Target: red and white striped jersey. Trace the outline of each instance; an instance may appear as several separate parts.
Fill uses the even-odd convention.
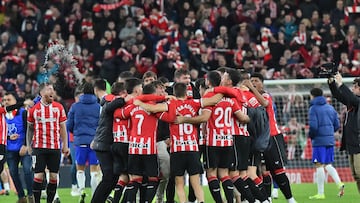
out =
[[[167,122],[170,122],[170,135],[171,143],[170,152],[172,153],[176,152],[191,151],[199,151],[197,139],[198,134],[196,125],[191,124],[187,123],[177,124],[172,123],[173,119],[178,115],[189,117],[194,117],[198,115],[198,112],[201,107],[201,100],[197,99],[192,99],[188,100],[169,100],[169,113],[165,112],[162,114],[161,119]],[[175,109],[175,111],[172,110]],[[170,117],[170,119],[167,118]]]
[[[231,98],[222,98],[221,101],[212,107],[207,107],[203,109],[206,111],[211,111],[211,116],[207,123],[207,130],[206,145],[209,146],[225,147],[233,145],[233,118],[233,114],[241,110],[235,99]],[[214,93],[210,93],[204,96],[206,97],[210,97],[214,95]]]
[[[129,154],[148,155],[157,154],[156,145],[157,130],[158,120],[157,116],[146,111],[140,107],[130,104],[128,108],[122,109],[120,118],[125,119],[130,118],[131,123],[131,127],[129,139]]]
[[[122,108],[120,108],[116,109],[114,113],[113,126],[113,141],[117,143],[119,142],[126,143],[128,142],[130,131],[130,119],[122,119],[121,116],[122,111],[127,108],[130,108],[130,105],[127,105]]]
[[[0,145],[6,145],[7,143],[7,131],[8,133],[7,126],[5,116],[5,108],[1,107],[0,108]]]
[[[243,89],[243,94],[246,98],[248,107],[251,108],[255,108],[261,106],[261,105],[254,94],[250,91],[249,90],[245,91]]]
[[[63,107],[60,103],[54,101],[50,105],[46,105],[41,102],[39,102],[32,107],[29,111],[27,121],[30,123],[34,124],[34,134],[32,142],[32,147],[35,148],[58,149],[60,149],[60,124],[67,121],[67,119],[65,111]]]
[[[271,95],[267,94],[269,93],[265,93],[261,95],[268,101],[268,106],[266,107],[266,111],[269,117],[270,127],[270,136],[275,136],[281,133],[280,129],[278,127],[277,123],[273,106],[273,101]]]
[[[239,136],[237,135],[244,136],[250,136],[250,135],[247,129],[247,124],[244,124],[240,123],[236,117],[233,117],[233,121],[234,125],[232,125],[233,127],[233,135]],[[235,87],[234,89],[235,89],[238,95],[237,98],[238,98],[237,101],[239,105],[241,111],[246,115],[247,115],[247,101],[245,96],[242,90],[238,88]]]

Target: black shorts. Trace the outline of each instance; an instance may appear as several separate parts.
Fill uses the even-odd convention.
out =
[[[113,143],[111,146],[111,151],[113,155],[114,161],[113,165],[114,169],[114,174],[127,174],[128,166],[128,149],[129,145],[128,143],[124,143],[118,142],[120,143]]]
[[[34,166],[34,173],[40,173],[45,172],[45,168],[46,168],[52,173],[58,173],[60,165],[60,163],[61,153],[59,149],[48,149],[38,148],[34,148],[32,154],[33,168]]]
[[[233,145],[234,151],[234,165],[229,169],[233,171],[237,170],[244,171],[242,170],[247,170],[249,163],[249,157],[251,149],[251,137],[247,136],[241,136],[238,135],[234,136],[234,147]]]
[[[267,169],[268,170],[272,172],[278,169],[282,169],[286,163],[285,147],[285,143],[284,138],[282,134],[281,134],[274,136],[270,137],[270,145],[268,150],[263,153],[264,158],[266,167]]]
[[[144,176],[151,177],[158,177],[159,175],[159,168],[158,159],[156,154],[149,155],[145,155],[129,154],[128,161],[128,173],[134,175]]]
[[[0,173],[2,172],[4,165],[6,161],[6,145],[4,145],[0,144]]]
[[[182,176],[185,174],[185,170],[191,177],[191,175],[200,174],[203,172],[201,163],[200,158],[200,153],[198,152],[176,152],[170,154],[170,172],[171,176]]]
[[[234,154],[232,145],[231,147],[220,147],[206,146],[205,154],[204,159],[204,165],[206,169],[213,168],[229,168],[233,167],[234,163],[234,158],[233,156]]]

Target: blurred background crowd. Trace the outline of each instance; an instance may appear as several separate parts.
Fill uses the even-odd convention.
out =
[[[225,66],[252,72],[260,72],[268,79],[320,78],[320,64],[333,61],[339,65],[339,71],[345,76],[360,76],[360,7],[357,0],[174,0],[102,0],[0,0],[0,58],[0,88],[9,91],[16,91],[20,98],[35,96],[38,84],[46,80],[57,83],[56,89],[59,97],[72,100],[75,87],[83,80],[89,80],[99,77],[106,79],[110,84],[117,80],[120,73],[125,72],[141,78],[145,72],[151,71],[172,81],[175,70],[181,68],[190,69],[192,81],[204,76],[207,72]],[[75,69],[58,67],[50,62],[45,68],[43,65],[48,43],[54,41],[64,44],[78,62]]]

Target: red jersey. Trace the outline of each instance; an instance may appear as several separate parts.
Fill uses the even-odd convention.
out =
[[[251,136],[250,135],[247,129],[247,124],[244,124],[240,123],[236,117],[233,117],[233,123],[236,125],[233,125],[233,135],[247,136]],[[238,88],[235,87],[234,89],[235,89],[238,95],[237,97],[237,101],[239,105],[241,111],[246,115],[247,115],[247,103],[246,98],[242,90]]]
[[[208,107],[203,110],[211,111],[211,116],[207,123],[207,130],[206,145],[208,146],[227,147],[233,145],[233,118],[233,114],[241,110],[235,99],[231,98],[222,98],[221,101],[212,107]],[[208,93],[205,97],[213,96],[215,93]]]
[[[188,117],[194,117],[198,115],[198,112],[201,107],[201,100],[197,99],[193,99],[189,100],[169,100],[169,113],[164,113],[160,119],[167,121],[165,122],[170,122],[170,135],[171,143],[170,152],[172,153],[176,152],[191,151],[199,151],[197,140],[197,134],[198,134],[196,125],[190,124],[189,123],[177,124],[172,123],[176,115],[180,115]],[[170,115],[170,119],[168,118]]]
[[[129,154],[148,155],[157,154],[156,145],[158,119],[155,115],[150,113],[139,107],[132,104],[127,108],[121,110],[121,115],[114,115],[119,118],[124,119],[130,118],[131,123],[131,127],[129,141]]]
[[[120,142],[125,143],[127,143],[129,138],[130,133],[130,119],[122,119],[120,115],[121,115],[121,112],[127,108],[131,108],[129,104],[121,108],[116,109],[114,113],[113,126],[113,141],[116,143]]]
[[[0,145],[6,145],[7,143],[7,132],[8,132],[5,116],[5,108],[1,107],[0,108]]]
[[[60,103],[54,101],[50,105],[46,105],[41,102],[39,102],[32,107],[29,111],[27,121],[30,123],[34,124],[34,134],[32,142],[32,147],[35,148],[58,149],[60,149],[60,124],[66,121],[67,117],[65,111],[63,107]]]
[[[261,105],[254,94],[253,92],[252,94],[252,92],[248,90],[249,91],[243,91],[243,95],[245,96],[247,100],[247,104],[249,108],[255,108],[261,106]]]
[[[281,132],[278,127],[276,120],[275,113],[273,108],[273,104],[272,97],[267,93],[263,93],[265,94],[262,94],[264,98],[268,101],[268,106],[266,107],[266,111],[269,117],[270,127],[270,136],[275,136],[281,133]]]

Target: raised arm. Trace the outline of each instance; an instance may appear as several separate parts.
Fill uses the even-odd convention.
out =
[[[117,98],[112,101],[108,103],[104,104],[103,109],[104,107],[104,111],[108,114],[111,114],[112,115],[117,108],[120,108],[126,104],[125,100],[122,98]]]
[[[250,80],[245,80],[244,79],[243,84],[246,85],[255,96],[258,101],[263,107],[267,107],[269,104],[268,100],[264,98],[260,92],[253,86]]]
[[[222,99],[224,95],[222,94],[217,94],[209,98],[204,98],[200,99],[202,100],[202,107],[213,106],[217,104]]]
[[[192,117],[178,116],[175,123],[182,124],[180,123],[184,123],[197,124],[207,122],[211,115],[211,111],[207,109],[203,109],[200,116]]]
[[[166,103],[152,104],[145,103],[139,100],[135,100],[133,104],[139,106],[145,110],[152,113],[155,113],[168,111],[168,105]]]

